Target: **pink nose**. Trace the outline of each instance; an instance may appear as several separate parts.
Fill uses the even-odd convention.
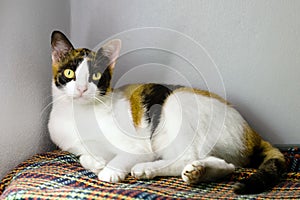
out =
[[[79,94],[82,94],[87,91],[88,87],[87,89],[87,86],[77,86],[77,90],[81,93]]]

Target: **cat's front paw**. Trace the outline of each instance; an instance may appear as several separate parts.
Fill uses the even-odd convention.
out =
[[[182,172],[182,177],[183,181],[184,181],[189,184],[195,184],[199,182],[205,174],[206,172],[206,168],[202,162],[200,161],[195,161],[190,164],[186,165]]]
[[[115,169],[113,169],[109,167],[105,167],[98,175],[99,180],[107,182],[117,183],[122,181],[126,178],[127,174],[128,173]]]
[[[96,174],[97,174],[104,168],[106,163],[104,159],[100,158],[97,157],[97,158],[90,155],[81,155],[79,159],[80,162],[82,166],[86,169],[90,170]]]
[[[141,163],[137,164],[133,167],[131,171],[131,175],[138,179],[150,179],[155,177],[155,176],[151,167],[148,166],[147,163]]]

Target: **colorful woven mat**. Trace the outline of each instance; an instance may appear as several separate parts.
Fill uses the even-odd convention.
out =
[[[110,183],[99,181],[94,173],[82,168],[75,156],[66,152],[59,151],[55,151],[37,155],[19,165],[0,182],[0,199],[102,199],[106,198],[113,199],[300,199],[300,184],[299,179],[300,175],[299,168],[299,150],[291,147],[285,154],[289,168],[289,172],[278,185],[271,190],[258,195],[237,195],[233,193],[232,188],[235,182],[252,174],[255,171],[251,169],[238,169],[230,176],[219,182],[213,183],[204,183],[197,186],[190,186],[186,184],[178,177],[165,178],[165,177],[144,181],[137,180],[133,177],[129,177],[122,183]]]

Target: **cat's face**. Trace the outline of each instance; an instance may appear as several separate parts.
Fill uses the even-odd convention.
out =
[[[65,96],[74,101],[82,103],[87,103],[95,101],[96,98],[107,95],[111,92],[111,83],[112,75],[116,60],[119,54],[121,44],[120,40],[111,40],[103,46],[96,52],[83,48],[79,49],[75,49],[65,35],[58,31],[54,31],[51,38],[52,52],[53,85],[53,95]]]

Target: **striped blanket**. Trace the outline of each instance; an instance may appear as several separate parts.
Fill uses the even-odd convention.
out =
[[[236,170],[233,174],[218,182],[210,183],[205,183],[195,186],[190,186],[186,184],[178,177],[163,177],[145,181],[137,180],[133,177],[129,177],[122,183],[110,183],[99,181],[95,174],[81,167],[77,157],[67,152],[59,151],[55,151],[37,155],[19,165],[5,177],[0,183],[0,199],[106,199],[104,198],[113,199],[300,199],[300,184],[299,180],[300,174],[299,166],[300,158],[300,151],[296,148],[292,148],[284,152],[287,159],[289,172],[283,178],[280,184],[272,189],[261,194],[253,195],[237,195],[233,193],[232,188],[235,182],[251,175],[256,170],[242,168]]]

